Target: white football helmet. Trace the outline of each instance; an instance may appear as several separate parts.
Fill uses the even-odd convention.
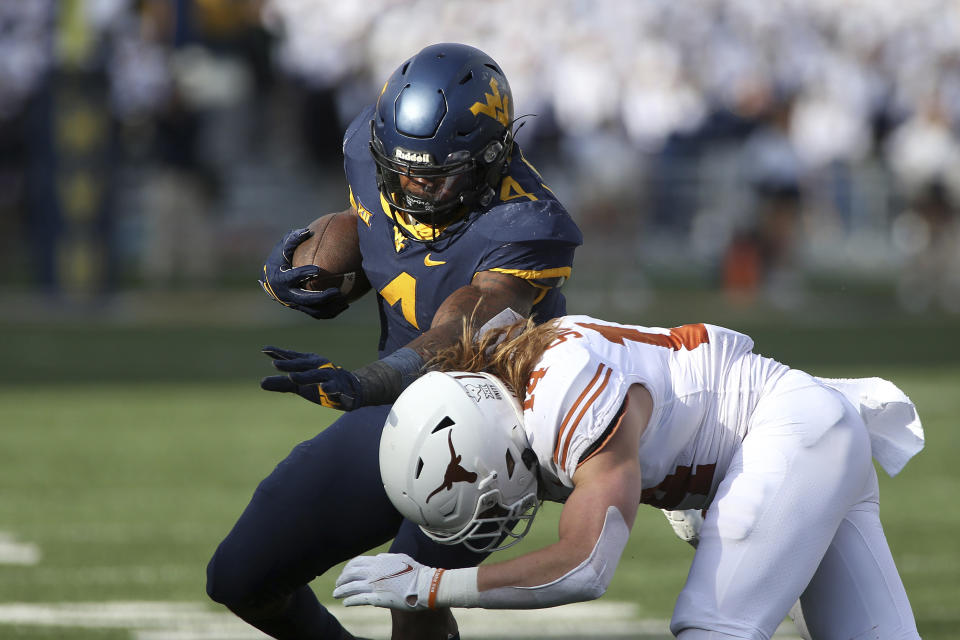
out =
[[[537,495],[537,461],[524,433],[521,406],[499,379],[486,373],[430,372],[413,382],[400,396],[390,411],[382,433],[379,452],[382,480],[387,494],[395,507],[408,519],[417,523],[427,536],[443,545],[463,543],[471,550],[482,553],[506,548],[515,544],[527,533],[540,504]]]

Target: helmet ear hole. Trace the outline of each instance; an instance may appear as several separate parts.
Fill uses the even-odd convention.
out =
[[[515,461],[510,451],[508,449],[506,452],[506,465],[508,477],[512,479],[515,466]]]
[[[445,416],[434,428],[431,433],[436,433],[455,424],[453,420],[449,416]]]
[[[528,470],[532,470],[538,463],[537,457],[534,451],[529,448],[525,448],[521,455],[522,460],[524,464]]]
[[[418,463],[415,472],[415,479],[419,479],[421,473],[424,466],[424,462],[422,458],[418,458]]]
[[[483,161],[488,164],[492,163],[500,156],[504,149],[504,145],[499,141],[493,141],[484,151],[482,157]]]

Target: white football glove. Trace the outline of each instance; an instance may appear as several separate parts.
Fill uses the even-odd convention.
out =
[[[701,510],[697,509],[692,509],[673,511],[662,509],[662,511],[678,537],[686,542],[695,548],[698,546],[700,533],[703,523],[703,516]]]
[[[429,597],[431,585],[436,569],[420,564],[405,554],[382,553],[375,556],[359,556],[349,561],[337,579],[333,597],[343,600],[344,606],[370,605],[406,611],[421,611],[429,608]]]

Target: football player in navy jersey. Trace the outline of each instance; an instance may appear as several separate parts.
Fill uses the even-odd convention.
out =
[[[404,62],[385,83],[375,104],[362,111],[346,130],[343,147],[351,213],[355,214],[364,273],[376,292],[381,322],[379,360],[350,372],[319,355],[265,347],[279,373],[260,382],[265,390],[295,393],[318,404],[347,411],[313,439],[300,443],[257,488],[252,500],[209,562],[207,594],[255,627],[277,638],[338,640],[353,638],[318,601],[307,583],[336,564],[393,539],[391,550],[432,566],[475,567],[485,556],[464,547],[439,546],[397,512],[385,494],[379,471],[377,443],[391,404],[435,353],[459,339],[465,317],[478,327],[506,308],[543,321],[565,314],[565,299],[558,289],[570,274],[574,251],[582,240],[581,232],[513,140],[514,109],[509,85],[498,64],[482,51],[460,44],[432,44]],[[319,318],[332,318],[347,308],[347,301],[337,288],[314,293],[303,287],[318,271],[317,266],[292,267],[289,257],[310,232],[302,228],[286,234],[264,264],[262,287],[280,303]],[[441,639],[458,638],[456,624],[448,609],[420,613],[393,612],[393,638]]]

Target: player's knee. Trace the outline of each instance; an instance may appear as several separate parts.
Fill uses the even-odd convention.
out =
[[[209,598],[214,601],[229,606],[229,603],[235,600],[236,583],[230,579],[232,576],[225,575],[228,563],[220,558],[222,548],[218,548],[208,563],[206,571],[207,572],[206,591]]]
[[[242,568],[245,564],[240,560],[231,558],[229,554],[221,544],[207,565],[207,578],[206,589],[208,597],[234,611],[247,608],[251,602],[257,600],[257,595],[261,588]]]
[[[273,589],[235,568],[243,564],[229,562],[218,549],[208,564],[206,589],[208,597],[218,603],[222,604],[239,617],[249,622],[273,618],[282,614],[290,604],[292,593]]]
[[[294,590],[283,585],[272,584],[253,572],[248,570],[249,564],[244,557],[239,557],[230,551],[227,545],[221,544],[209,562],[207,568],[207,579],[206,588],[207,594],[212,600],[225,606],[238,616],[248,622],[273,618],[282,614],[290,604]]]

